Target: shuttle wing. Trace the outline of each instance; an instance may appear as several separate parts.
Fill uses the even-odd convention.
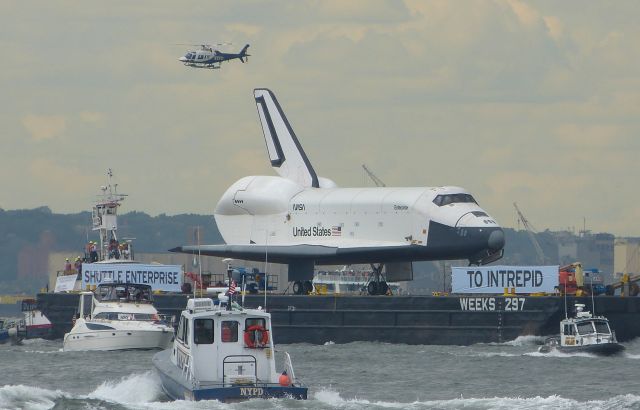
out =
[[[281,177],[289,179],[305,187],[319,187],[318,177],[309,160],[301,146],[292,128],[274,94],[269,89],[254,89],[254,95],[268,152],[272,166]]]
[[[351,246],[334,246],[307,244],[287,245],[271,245],[267,246],[254,244],[248,245],[201,245],[183,246],[170,249],[171,252],[194,254],[201,254],[207,256],[227,257],[255,261],[267,261],[275,263],[290,263],[296,260],[312,260],[317,264],[364,263],[373,259],[382,261],[386,259],[391,260],[404,259],[414,250],[424,247],[405,243],[373,243],[369,244],[358,243]]]

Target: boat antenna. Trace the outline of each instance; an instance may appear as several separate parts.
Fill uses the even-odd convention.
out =
[[[242,275],[242,279],[241,290],[242,295],[241,304],[242,308],[244,308],[245,295],[246,291],[246,285],[245,281],[246,275],[246,269],[245,271]]]
[[[596,316],[595,311],[595,303],[594,296],[593,281],[593,277],[594,276],[590,275],[591,294],[592,304],[592,316],[594,317]]]
[[[264,280],[264,306],[265,312],[267,309],[267,296],[268,274],[268,239],[269,233],[267,228],[265,235],[265,259]]]
[[[228,295],[227,310],[230,311],[232,310],[232,305],[231,307],[232,302],[232,298],[233,294],[231,292],[232,278],[232,274],[231,259],[226,259],[227,261],[227,266],[228,286]]]
[[[565,272],[564,279],[564,301],[565,319],[568,319],[567,306],[567,276],[569,276],[565,274],[568,272]]]
[[[197,234],[198,254],[198,258],[199,276],[199,281],[201,289],[201,293],[202,291],[203,282],[202,275],[202,268],[201,257],[200,236],[200,226],[196,226],[197,232],[196,230]],[[195,294],[195,289],[198,286],[194,287],[194,298],[196,297]]]

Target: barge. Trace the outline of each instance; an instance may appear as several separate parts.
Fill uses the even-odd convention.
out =
[[[359,341],[374,341],[390,343],[460,345],[469,345],[479,343],[502,343],[524,335],[548,336],[557,334],[558,323],[565,317],[565,300],[563,296],[496,295],[399,296],[267,295],[266,309],[272,316],[272,325],[280,343],[303,343],[322,344],[327,342],[344,343]],[[640,297],[626,297],[602,295],[594,298],[595,311],[607,317],[620,342],[628,341],[640,335]],[[77,310],[79,294],[70,293],[42,293],[37,295],[38,306],[52,323],[54,336],[60,338],[71,329],[73,317]],[[190,295],[182,294],[159,294],[154,296],[154,304],[159,313],[179,318],[186,305]],[[244,307],[249,308],[265,307],[265,295],[246,295]],[[569,307],[579,303],[592,307],[591,297],[567,296]]]

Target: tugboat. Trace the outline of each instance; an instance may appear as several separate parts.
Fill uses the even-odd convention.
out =
[[[623,351],[625,347],[618,343],[615,334],[610,328],[608,320],[602,316],[594,316],[589,312],[584,310],[585,304],[575,304],[576,316],[573,318],[566,318],[560,322],[560,335],[545,339],[545,344],[539,348],[539,352],[544,353],[548,353],[555,349],[556,350],[565,353],[581,352],[609,356]]]
[[[75,321],[73,328],[64,336],[63,351],[146,349],[163,349],[170,345],[173,334],[173,327],[161,320],[156,309],[152,305],[151,287],[147,285],[128,283],[104,283],[99,285],[95,293],[89,292],[81,292],[79,306],[79,316]]]
[[[50,339],[52,334],[52,324],[48,319],[40,310],[35,299],[24,299],[21,304],[21,308],[24,318],[16,323],[17,338],[20,340],[37,338]]]
[[[229,305],[227,296],[219,295],[218,305],[208,298],[189,299],[187,307],[182,313],[172,348],[158,353],[153,358],[153,363],[161,378],[163,391],[174,400],[218,400],[222,402],[231,402],[257,398],[272,398],[287,397],[295,399],[307,399],[307,388],[297,381],[288,353],[284,353],[284,371],[277,374],[275,364],[275,348],[271,325],[271,315],[261,309],[244,309],[237,304]]]

